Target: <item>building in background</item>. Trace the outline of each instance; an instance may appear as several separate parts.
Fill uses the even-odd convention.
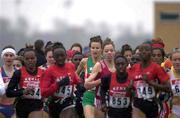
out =
[[[165,44],[165,48],[166,52],[170,52],[176,48],[180,48],[180,1],[174,1],[170,0],[168,1],[156,1],[155,4],[154,8],[155,8],[154,14],[155,14],[154,20],[155,26],[154,33],[154,37],[159,37],[163,39]]]

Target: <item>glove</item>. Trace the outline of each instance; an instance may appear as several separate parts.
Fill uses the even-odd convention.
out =
[[[83,94],[86,90],[84,86],[82,85],[84,84],[78,84],[76,87],[77,91],[76,89],[75,93],[77,100],[82,101]]]
[[[23,90],[23,95],[29,95],[27,94],[33,95],[34,93],[34,89],[32,88],[27,88]]]
[[[76,87],[76,89],[82,93],[83,93],[87,90],[86,89],[83,85],[84,84],[78,84]]]
[[[59,86],[64,86],[69,85],[70,81],[69,77],[67,76],[58,82]]]

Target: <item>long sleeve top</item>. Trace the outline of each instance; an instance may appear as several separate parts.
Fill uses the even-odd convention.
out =
[[[67,76],[69,76],[70,80],[70,86],[76,84],[80,82],[80,80],[78,76],[75,72],[75,68],[73,64],[71,63],[67,63],[62,67],[60,67],[56,65],[54,65],[50,67],[46,70],[44,75],[43,78],[42,77],[40,84],[41,82],[41,95],[44,97],[54,96],[59,97],[60,94],[64,94],[65,93],[60,93],[61,91],[61,86],[60,88],[57,81],[59,81],[66,77]],[[71,89],[70,91],[72,92]],[[58,93],[59,95],[57,95]]]
[[[5,94],[5,85],[3,81],[2,75],[0,73],[0,96],[4,94]]]
[[[11,79],[7,88],[6,93],[7,97],[18,97],[23,95],[23,91],[24,89],[23,88],[19,88],[18,86],[20,81],[21,73],[21,71],[20,70],[16,70],[13,75]]]

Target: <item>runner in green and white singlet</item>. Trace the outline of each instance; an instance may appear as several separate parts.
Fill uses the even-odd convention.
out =
[[[100,61],[101,57],[102,47],[102,41],[100,36],[98,36],[90,38],[90,44],[89,44],[91,56],[87,58],[82,59],[82,61],[81,61],[79,66],[76,72],[78,73],[76,74],[81,74],[79,73],[83,70],[85,70],[86,74],[85,75],[85,80],[88,77],[91,72],[93,67],[96,62]],[[85,118],[94,118],[94,102],[95,94],[95,90],[89,90],[85,92],[83,96],[83,100],[82,105],[83,103],[84,114]]]

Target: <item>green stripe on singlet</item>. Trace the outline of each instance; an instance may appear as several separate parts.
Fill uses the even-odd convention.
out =
[[[94,106],[94,103],[95,91],[91,90],[86,91],[83,95],[83,101],[82,102],[84,108],[87,104],[88,105]],[[89,57],[88,57],[86,69],[87,74],[86,72],[86,75],[90,76],[89,75],[92,71],[92,69],[94,65],[93,61],[91,56]]]
[[[94,65],[92,57],[90,57],[92,56],[88,57],[87,64],[87,72],[89,75],[92,71],[92,69]]]

